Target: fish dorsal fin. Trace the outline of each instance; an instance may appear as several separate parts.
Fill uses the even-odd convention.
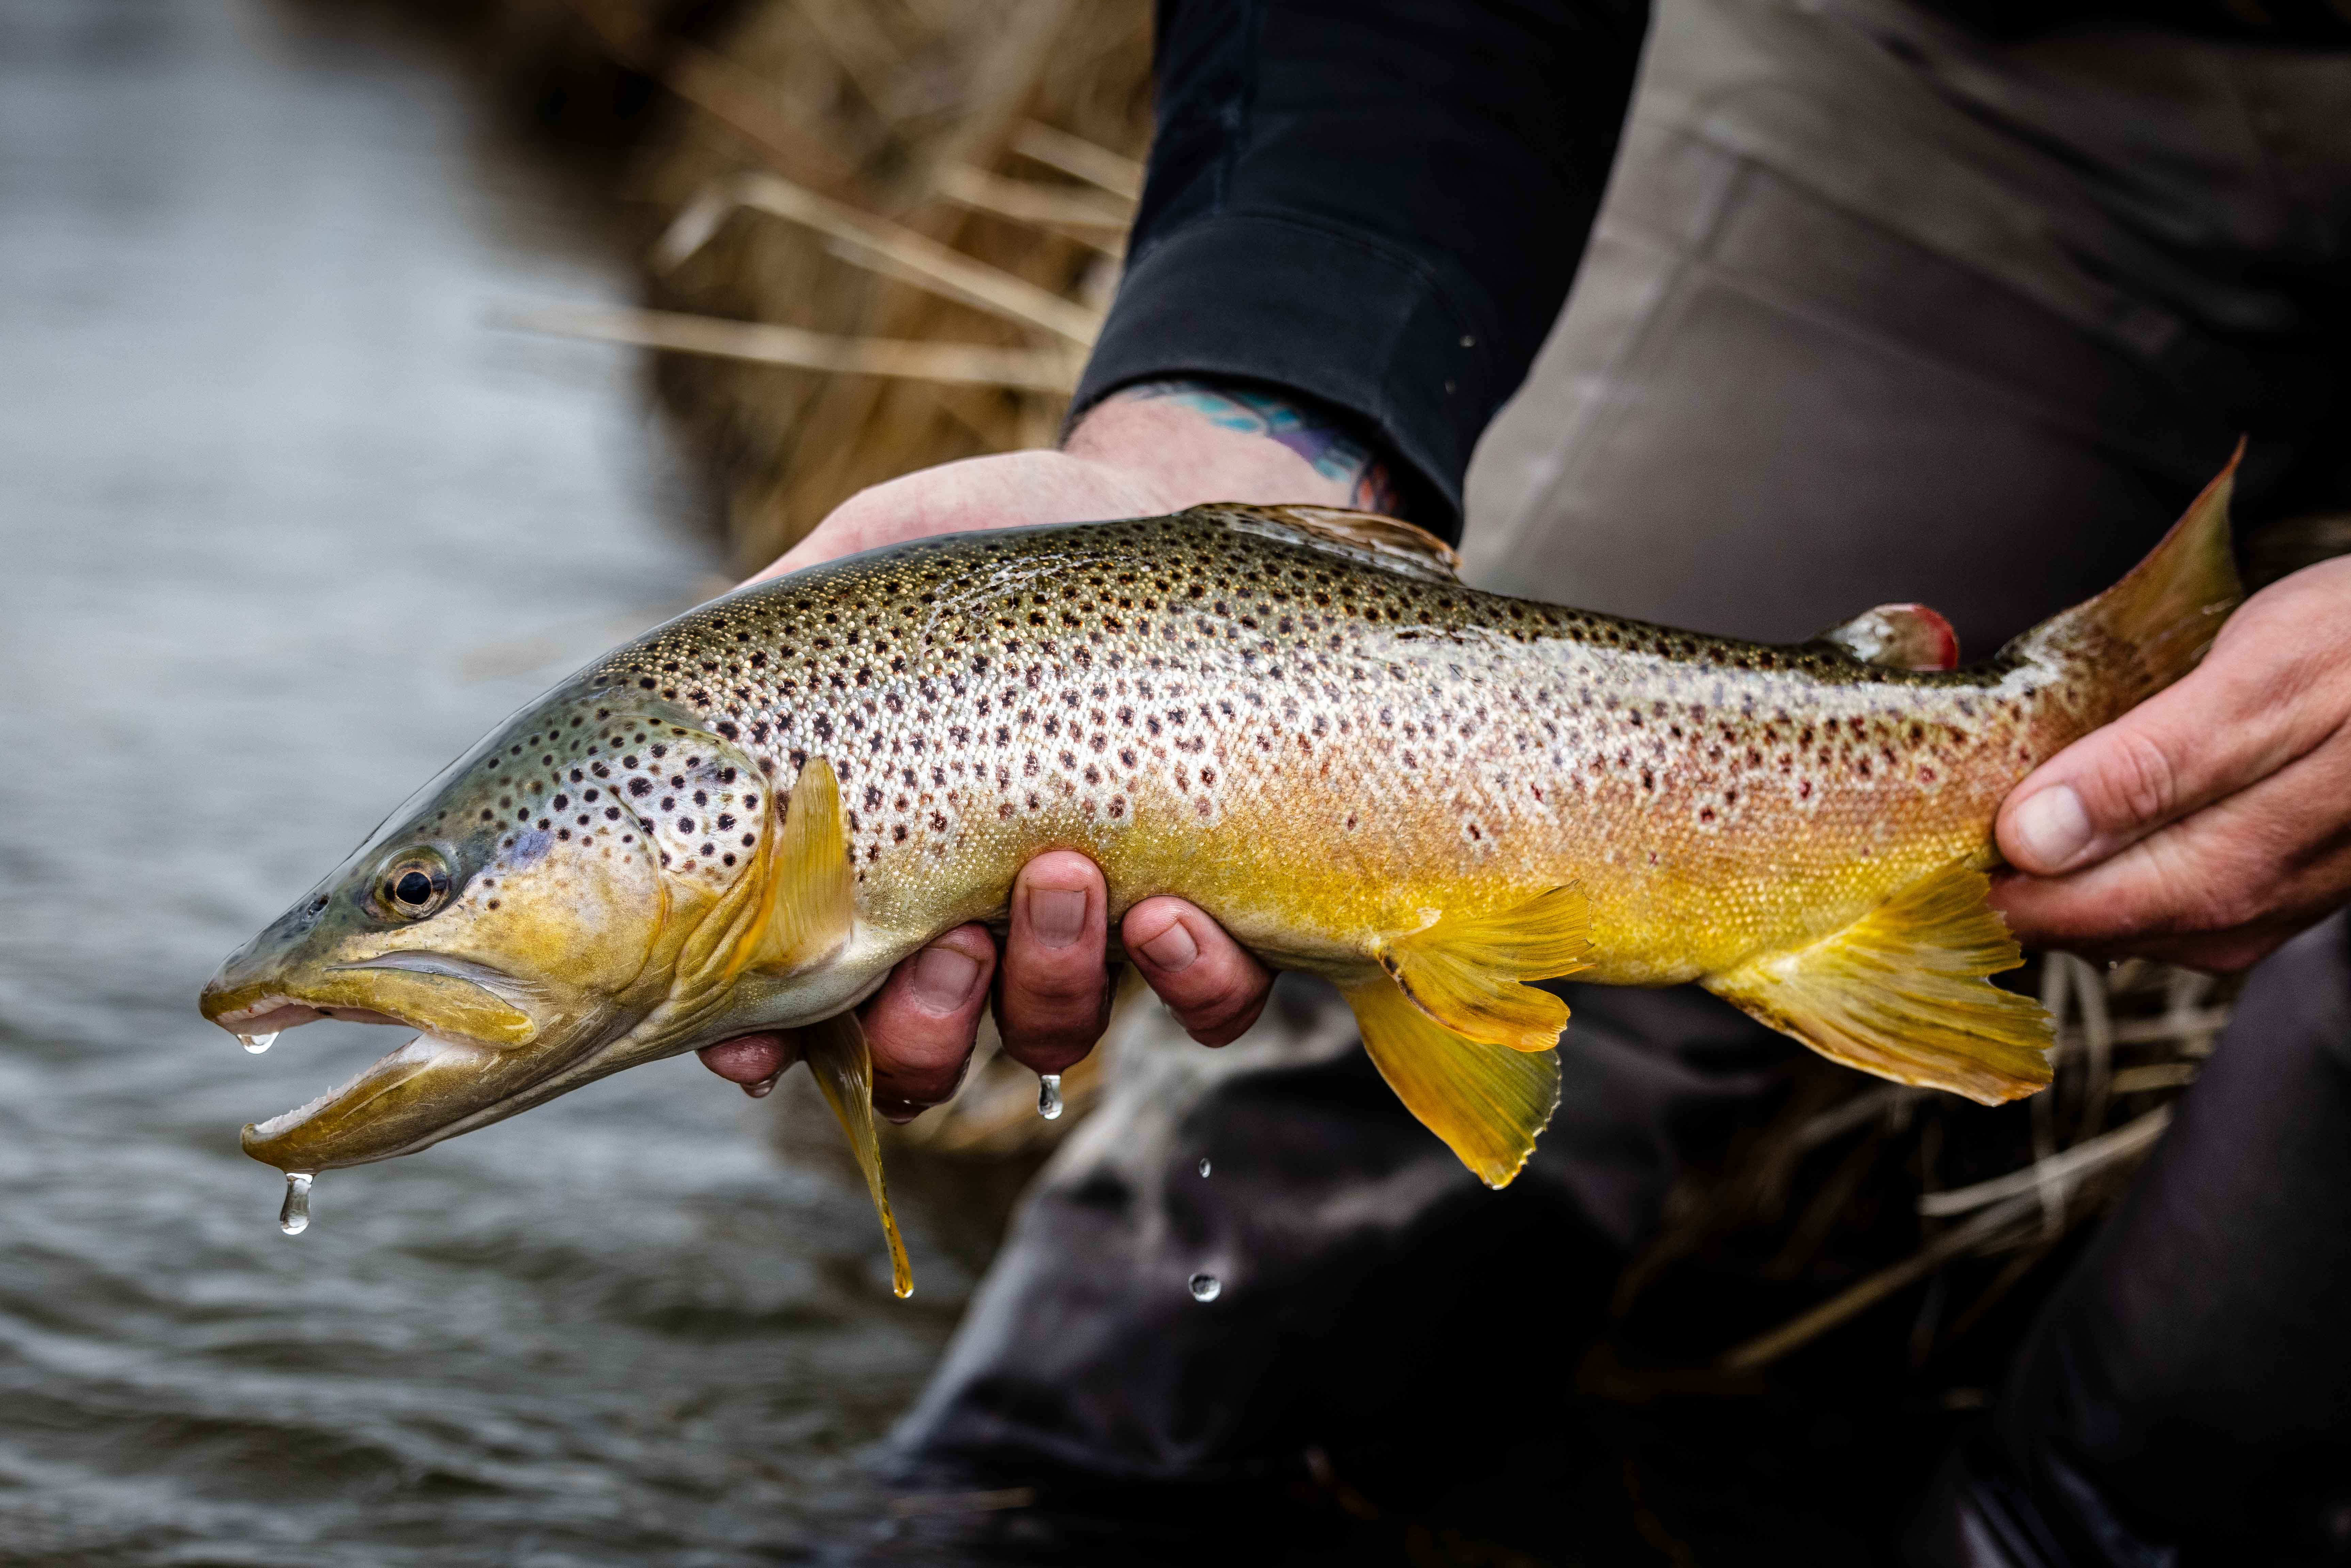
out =
[[[849,936],[854,923],[854,883],[836,774],[827,758],[812,757],[802,767],[784,804],[779,826],[771,821],[765,920],[745,938],[729,972],[751,967],[779,973],[795,971],[831,956]]]
[[[1313,506],[1258,507],[1222,503],[1192,508],[1184,515],[1216,521],[1234,529],[1293,542],[1424,580],[1458,581],[1459,556],[1448,544],[1414,525],[1378,514]]]
[[[846,1134],[883,1227],[892,1264],[893,1293],[903,1300],[914,1290],[911,1267],[887,1193],[872,1104],[872,1065],[868,1043],[854,1012],[847,1012],[794,1032],[800,1051],[825,1098]]]
[[[1561,976],[1588,967],[1590,950],[1584,896],[1573,886],[1562,886],[1499,913],[1475,916],[1445,915],[1424,929],[1379,941],[1374,953],[1405,999],[1447,1030],[1467,1040],[1523,1051],[1541,1051],[1553,1047],[1570,1012],[1560,998],[1520,982]]]
[[[1555,1051],[1520,1051],[1469,1040],[1441,1028],[1387,981],[1374,978],[1347,993],[1365,1047],[1378,1071],[1414,1115],[1440,1138],[1489,1188],[1507,1186],[1521,1168],[1559,1102],[1561,1072]]]
[[[1955,668],[1959,661],[1959,640],[1948,619],[1924,604],[1904,602],[1878,606],[1820,633],[1814,642],[1834,644],[1863,662],[1894,669],[1916,671],[1942,671]]]
[[[2037,1001],[1994,987],[1986,977],[2020,966],[2021,951],[1999,915],[1987,906],[1988,876],[1963,864],[1953,864],[1912,884],[1852,925],[1793,952],[1762,956],[1702,983],[1758,1019],[1836,1061],[1895,1082],[1950,1091],[1984,1103],[2000,1103],[2034,1092],[2051,1082],[2052,1020]]]

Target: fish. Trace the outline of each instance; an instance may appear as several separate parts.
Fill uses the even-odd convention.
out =
[[[243,1131],[247,1153],[292,1175],[411,1154],[627,1068],[757,1030],[789,1030],[846,1132],[888,1236],[896,1288],[911,1288],[872,1123],[870,1053],[854,1011],[903,960],[953,926],[1004,920],[1017,870],[1047,849],[1082,852],[1104,873],[1113,917],[1159,894],[1190,899],[1270,967],[1322,976],[1348,999],[1371,1060],[1407,1108],[1491,1187],[1512,1180],[1558,1104],[1567,1004],[1541,980],[1654,987],[1694,981],[1823,1055],[1870,1074],[1998,1103],[2047,1084],[2053,1027],[2038,1002],[1992,984],[2022,954],[1987,899],[2001,799],[2042,761],[2191,669],[2242,594],[2229,551],[2234,457],[2147,557],[2113,587],[1963,667],[1943,619],[1917,605],[1882,606],[1797,645],[1738,642],[1469,589],[1448,546],[1405,521],[1323,507],[1209,505],[1165,517],[936,536],[814,566],[716,599],[602,656],[514,716],[393,812],[354,853],[223,965],[200,998],[204,1017],[248,1037],[328,1017],[398,1023],[420,1032],[337,1091]]]

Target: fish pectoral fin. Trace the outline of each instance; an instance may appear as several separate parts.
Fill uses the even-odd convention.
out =
[[[772,849],[766,866],[767,917],[747,936],[731,967],[734,972],[748,967],[787,974],[833,954],[851,935],[855,916],[854,881],[837,777],[828,759],[819,757],[804,762],[783,805],[781,824],[770,827]]]
[[[888,1197],[872,1105],[872,1070],[869,1045],[854,1013],[845,1013],[793,1032],[823,1095],[847,1134],[853,1155],[879,1215],[891,1259],[893,1293],[903,1300],[914,1291],[911,1265]]]
[[[1520,1051],[1467,1040],[1439,1026],[1386,980],[1374,978],[1347,992],[1366,1050],[1379,1072],[1416,1117],[1439,1137],[1489,1187],[1505,1187],[1521,1168],[1559,1102],[1561,1075],[1556,1051]]]
[[[1405,998],[1445,1030],[1468,1040],[1529,1052],[1551,1050],[1569,1018],[1569,1009],[1558,997],[1520,982],[1562,976],[1589,967],[1591,948],[1584,896],[1571,885],[1554,888],[1503,912],[1478,916],[1447,915],[1419,931],[1380,940],[1374,953]]]
[[[1795,952],[1765,956],[1702,981],[1709,989],[1832,1060],[1895,1082],[1956,1092],[1981,1103],[2001,1103],[2032,1092],[2051,1082],[2052,1019],[2037,1001],[1994,987],[1986,977],[2021,965],[2021,951],[2001,918],[1985,903],[1990,879],[1964,864],[1955,864],[1914,883],[1850,926]]]
[[[1813,641],[1834,645],[1862,662],[1895,669],[1915,671],[1946,671],[1957,668],[1959,650],[1957,633],[1946,617],[1924,604],[1903,602],[1878,606],[1820,633]]]

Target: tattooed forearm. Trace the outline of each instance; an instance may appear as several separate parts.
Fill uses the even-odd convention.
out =
[[[1369,511],[1396,513],[1402,501],[1387,465],[1377,454],[1325,413],[1307,409],[1276,393],[1179,380],[1144,382],[1123,389],[1116,397],[1175,402],[1201,414],[1221,428],[1262,436],[1278,443],[1309,463],[1320,475],[1348,486],[1348,506]]]

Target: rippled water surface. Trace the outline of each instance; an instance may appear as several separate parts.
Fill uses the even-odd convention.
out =
[[[277,1233],[278,1176],[238,1154],[238,1125],[300,1103],[397,1041],[391,1030],[317,1024],[255,1059],[194,1016],[193,997],[218,958],[298,894],[434,768],[576,662],[710,591],[716,564],[694,485],[646,406],[637,364],[609,350],[498,336],[479,324],[493,299],[623,298],[626,263],[597,225],[598,196],[511,140],[444,49],[378,9],[297,0],[0,0],[0,1558],[83,1564],[728,1564],[835,1554],[871,1536],[876,1507],[857,1459],[919,1384],[968,1284],[919,1212],[910,1216],[922,1295],[897,1305],[864,1197],[830,1149],[797,1153],[774,1135],[775,1115],[678,1061],[640,1070],[423,1155],[323,1177],[307,1235]]]

